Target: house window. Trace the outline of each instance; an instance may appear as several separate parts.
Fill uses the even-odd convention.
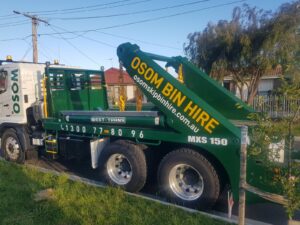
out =
[[[125,88],[127,88],[126,93],[128,103],[129,102],[134,102],[136,101],[136,97],[135,86],[131,85],[129,85]]]
[[[117,105],[119,100],[119,90],[120,86],[110,85],[112,86],[108,86],[107,91],[107,95],[109,104],[113,105]]]
[[[225,88],[230,91],[230,82],[228,81],[224,81],[223,84],[224,88]]]
[[[2,71],[4,70],[0,71],[0,94],[4,93],[5,91],[6,93],[7,87],[7,71]]]
[[[118,86],[114,86],[113,93],[113,104],[114,104],[118,103],[119,99],[119,91],[120,87]]]
[[[266,80],[261,80],[258,87],[258,95],[267,95],[272,92],[272,91],[274,88],[274,80],[270,79]]]
[[[115,103],[114,98],[114,86],[107,86],[107,94],[108,102],[110,105],[114,105],[114,101]]]

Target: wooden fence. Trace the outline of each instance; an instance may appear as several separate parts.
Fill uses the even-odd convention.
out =
[[[270,117],[275,118],[279,118],[283,117],[292,116],[295,111],[295,107],[296,109],[300,104],[300,99],[296,100],[292,99],[288,99],[286,96],[270,95],[268,96],[256,96],[253,103],[253,107],[255,111],[263,112],[268,113]],[[300,116],[299,112],[297,116]]]

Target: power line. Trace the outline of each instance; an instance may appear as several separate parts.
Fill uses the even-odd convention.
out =
[[[82,37],[82,38],[95,42],[100,44],[105,45],[109,47],[115,48],[116,50],[117,46],[112,45],[98,40],[88,37],[84,36],[82,36]]]
[[[182,49],[166,45],[150,42],[137,39],[132,38],[119,35],[117,35],[105,32],[95,31],[98,33],[106,35],[123,39],[130,40],[137,42],[145,43],[146,44],[155,46],[168,48],[173,49],[180,50]],[[118,47],[113,45],[94,39],[83,35],[85,34],[85,33],[78,35],[77,33],[73,33],[73,34],[78,36],[71,38],[65,38],[69,40],[72,39],[74,39],[79,37],[104,45],[114,48],[116,48]],[[66,29],[56,26],[52,24],[52,25],[61,30],[67,31]]]
[[[124,6],[135,5],[140,4],[145,2],[154,1],[152,0],[142,0],[131,2],[132,0],[122,0],[118,1],[104,4],[99,4],[90,6],[73,8],[69,9],[53,10],[42,11],[38,11],[28,12],[29,13],[37,13],[44,16],[49,15],[69,14],[94,11],[105,9],[116,8]],[[0,16],[0,20],[8,20],[14,19],[19,17],[12,14],[8,14],[10,15],[4,15]],[[121,3],[123,2],[130,2],[128,3],[115,5],[113,4]],[[76,8],[76,11],[69,11],[71,10],[75,10]],[[84,9],[86,8],[90,8],[92,9]],[[91,8],[93,7],[97,7],[95,8]],[[63,11],[66,10],[66,12]]]
[[[181,50],[181,49],[170,46],[165,45],[161,44],[159,44],[151,42],[144,41],[132,38],[119,35],[117,35],[109,33],[97,31],[95,32],[103,34],[110,36],[124,39],[128,40],[132,40],[134,41],[143,43],[155,46],[168,48],[172,49]],[[108,47],[117,48],[117,46],[112,45],[108,43],[91,38],[84,35],[85,33],[80,34],[74,33],[71,34],[76,35],[75,37],[69,38],[64,38],[68,40],[78,38],[80,37],[97,43],[108,46]],[[51,24],[53,26],[59,29],[65,31],[69,31],[64,28],[60,27],[59,27],[55,25]],[[54,35],[51,36],[55,37]]]
[[[44,52],[40,47],[39,52],[40,54],[41,52],[41,56],[42,55],[50,61],[51,61],[51,58],[46,54],[48,53]],[[32,49],[32,43],[28,42],[30,41],[24,40],[29,46],[29,50]],[[26,56],[28,54],[27,52]]]
[[[97,40],[86,36],[84,36],[84,33],[80,35],[79,35],[75,33],[71,33],[78,36],[74,37],[76,38],[80,37],[91,41],[96,42],[109,47],[116,48],[118,47],[116,46],[114,46],[108,43]],[[51,24],[52,27],[57,27],[55,28],[65,31],[69,31],[64,28],[60,27],[59,27],[55,25]],[[68,40],[71,38],[66,38],[64,39]]]
[[[239,0],[241,1],[236,1],[228,3],[216,5],[200,9],[187,11],[179,13],[173,14],[167,16],[163,16],[150,19],[133,22],[125,24],[108,27],[106,29],[116,27],[127,25],[135,24],[138,23],[151,21],[160,19],[172,17],[189,13],[198,11],[203,10],[219,7],[233,4],[244,1],[246,0]],[[100,41],[84,36],[84,34],[85,34],[92,31],[97,32],[99,32],[100,29],[104,29],[104,28],[97,29],[91,30],[79,31],[83,33],[81,34],[76,34],[79,32],[77,31],[68,31],[65,29],[64,29],[58,28],[65,31],[63,32],[59,32],[52,34],[63,34],[70,33],[74,34],[79,35],[76,37],[82,37],[99,43],[104,44],[111,47],[116,47],[114,46],[109,45],[111,44],[104,43]],[[117,37],[121,37],[121,36],[109,34],[109,35]],[[40,34],[43,35],[47,35],[45,34]],[[67,40],[65,37],[64,40]],[[105,34],[108,34],[106,33],[102,32]],[[154,44],[152,43],[151,43],[149,44]],[[171,5],[170,7],[172,7]],[[124,38],[123,36],[122,38]]]
[[[41,50],[39,51],[41,54],[42,55],[50,61],[51,61],[51,59],[48,55],[47,57],[47,53],[46,55],[44,51],[43,50],[43,49],[39,49]]]
[[[28,24],[27,20],[26,22],[18,23],[14,24],[10,24],[4,25],[6,24],[0,25],[0,28],[13,27],[23,25]]]
[[[39,44],[42,51],[43,49],[43,53],[44,51],[46,55],[50,55],[52,58],[52,60],[54,59],[58,59],[60,63],[61,62],[64,62],[70,65],[73,64],[65,58],[62,58],[60,54],[60,51],[56,52],[51,48],[47,48],[41,40],[40,40]],[[45,58],[47,58],[51,61],[48,57]]]
[[[28,35],[23,37],[17,38],[12,38],[4,39],[0,40],[0,42],[16,41],[23,41],[23,40],[28,38],[32,36],[33,35]]]
[[[20,21],[16,21],[8,23],[0,23],[0,27],[2,25],[12,25],[21,23],[26,22],[28,21],[26,20],[18,20]]]
[[[38,54],[37,37],[37,30],[38,22],[41,22],[46,24],[46,25],[50,24],[48,22],[44,20],[39,18],[36,16],[25,13],[22,13],[18,11],[12,11],[16,14],[21,15],[30,19],[31,19],[32,25],[32,38],[33,56],[33,61],[34,63],[38,63]]]
[[[106,9],[116,8],[124,6],[135,5],[146,2],[152,1],[154,0],[140,0],[138,1],[137,1],[126,3],[116,5],[112,5],[112,3],[107,3],[107,5],[105,6],[88,9],[79,9],[75,11],[58,12],[40,13],[38,14],[41,15],[46,16],[51,15],[68,14],[72,14],[86,12],[96,11]],[[125,1],[118,1],[120,2],[133,1],[131,0],[127,0]]]
[[[32,44],[31,44],[25,40],[23,41],[27,44],[28,44],[29,47],[28,48],[25,52],[22,58],[21,57],[21,61],[23,61],[32,48]]]
[[[102,6],[116,4],[116,3],[132,1],[133,0],[121,0],[117,1],[108,3],[92,5],[88,6],[85,6],[73,8],[57,9],[53,10],[39,11],[32,11],[27,13],[36,13],[40,14],[42,13],[57,12],[61,12],[77,10],[82,9],[92,8]]]
[[[106,18],[123,16],[134,15],[147,13],[160,11],[177,8],[186,6],[193,5],[205,2],[212,1],[210,0],[199,0],[201,1],[196,1],[187,3],[179,4],[171,6],[167,6],[165,7],[152,9],[146,10],[141,10],[132,12],[122,13],[113,14],[107,15],[94,16],[80,17],[55,17],[50,19],[57,20],[80,20],[91,19]]]
[[[128,26],[130,25],[143,23],[153,21],[169,18],[181,15],[189,14],[192,13],[220,7],[231,5],[238,3],[244,2],[247,0],[238,0],[240,1],[235,1],[227,3],[215,5],[208,7],[192,10],[186,11],[179,13],[171,14],[169,15],[152,18],[132,22],[128,23],[105,27],[94,29],[75,31],[67,31],[59,32],[55,31],[54,33],[43,33],[38,35],[41,36],[49,36],[65,34],[74,34],[78,35],[78,37],[82,36],[87,33],[92,32],[98,32],[101,30],[109,29],[114,28]],[[31,37],[33,35],[28,35],[24,37],[16,38],[4,39],[0,40],[2,42],[10,41],[21,40]],[[120,37],[130,39],[132,38],[130,38],[119,36]],[[82,33],[83,34],[78,34],[78,33]],[[64,38],[64,39],[68,40],[65,38]],[[118,35],[113,35],[116,36]]]
[[[0,15],[0,19],[1,17],[5,17],[16,16],[13,14],[7,14],[5,15]]]
[[[93,29],[82,30],[76,31],[68,31],[52,33],[44,33],[40,34],[41,36],[46,35],[60,34],[77,33],[83,33],[96,32],[102,30],[110,29],[115,28],[128,26],[138,24],[154,21],[158,21],[158,20],[170,18],[183,15],[189,14],[206,10],[211,9],[218,8],[243,2],[248,1],[246,0],[238,0],[236,1],[229,2],[227,3],[219,4],[202,8],[198,9],[190,10],[182,12],[171,14],[163,16],[156,17],[147,19],[140,20],[127,23],[119,24]]]
[[[109,36],[121,39],[130,40],[137,42],[138,42],[154,46],[162,47],[172,49],[178,50],[182,50],[182,49],[167,45],[152,42],[146,41],[142,41],[144,40],[137,39],[130,37],[119,35],[114,34],[100,31],[93,31],[95,32]],[[87,33],[85,32],[81,33],[83,34],[72,33],[77,36],[68,38],[65,38],[69,40],[78,38],[82,37],[86,39],[92,39],[84,35]],[[98,43],[98,40],[97,41]]]
[[[13,14],[9,14],[7,15],[0,15],[0,19],[2,20],[9,19],[19,18]]]
[[[100,66],[97,61],[96,61],[90,57],[81,50],[78,48],[68,40],[64,38],[61,34],[58,35],[60,35],[62,40],[63,40],[71,46],[82,55],[88,59],[92,62],[95,63],[99,68]],[[52,27],[54,26],[50,25],[50,28],[54,30],[56,33],[57,31]]]
[[[166,45],[150,42],[137,39],[129,37],[118,35],[110,33],[98,31],[95,32],[110,36],[119,38],[123,39],[130,40],[137,42],[144,43],[146,44],[155,46],[168,48],[177,50],[181,50],[182,49]]]
[[[95,31],[95,32],[110,36],[127,40],[131,40],[137,42],[144,43],[149,45],[167,48],[178,50],[180,50],[182,49],[170,46],[157,43],[150,42],[125,36],[118,35],[110,33],[98,31]],[[77,36],[70,38],[65,38],[66,40],[75,39],[81,37],[94,42],[111,47],[116,48],[116,46],[91,38],[86,36],[82,36],[86,33],[81,34],[73,33],[72,34]],[[3,39],[1,40],[0,38],[0,42],[19,41],[21,41],[28,38],[32,36],[33,35],[28,35],[21,38],[17,38]],[[59,34],[50,34],[46,36],[50,36],[56,38],[61,39],[61,37],[57,37],[55,36]],[[67,32],[71,33],[70,31]],[[53,23],[52,26],[54,26]],[[56,26],[55,26],[55,27],[59,28]],[[67,30],[65,29],[64,29],[65,31]],[[63,29],[62,27],[61,29]]]
[[[14,14],[9,14],[7,15],[0,15],[0,20],[3,21],[8,20],[12,20],[20,18],[20,17]]]

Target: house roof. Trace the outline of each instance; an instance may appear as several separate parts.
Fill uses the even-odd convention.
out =
[[[281,65],[277,65],[276,67],[268,70],[267,69],[266,73],[260,78],[264,80],[270,79],[273,79],[280,78],[280,77],[282,74],[282,69]],[[233,76],[231,75],[224,77],[224,81],[228,81],[233,80]]]
[[[277,67],[267,70],[265,75],[263,76],[268,77],[268,76],[271,77],[277,76],[277,77],[281,76],[283,71],[282,70],[282,66],[280,65],[275,66]]]
[[[105,71],[105,76],[106,84],[111,85],[119,85],[120,83],[119,78],[120,74],[120,70],[116,68],[112,67]],[[129,75],[125,70],[123,70],[123,74],[124,80],[123,84],[128,85],[133,85],[135,84],[131,77]]]

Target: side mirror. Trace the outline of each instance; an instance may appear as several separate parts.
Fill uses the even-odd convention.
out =
[[[0,94],[4,93],[6,91],[7,87],[7,72],[2,70],[1,72],[0,70]]]

